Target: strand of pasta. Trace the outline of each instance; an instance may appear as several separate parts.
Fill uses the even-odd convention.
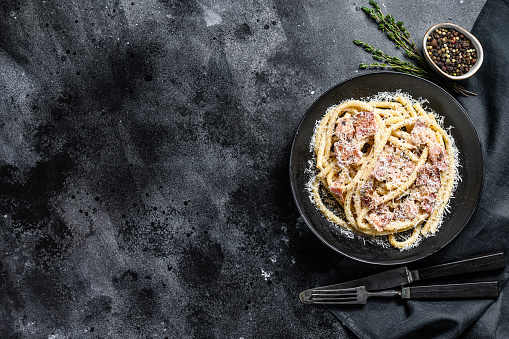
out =
[[[409,133],[404,131],[398,130],[400,131],[395,130],[397,131],[393,131],[392,134],[393,135],[401,139],[403,139],[408,142],[411,142],[411,137]]]
[[[402,104],[394,102],[383,101],[381,102],[372,102],[371,105],[376,108],[389,108],[395,110],[401,110],[402,106],[403,108]]]
[[[409,101],[404,98],[400,96],[397,96],[396,99],[398,101],[407,109],[410,116],[412,117],[416,117],[417,115],[417,114],[414,108]]]
[[[328,209],[323,202],[320,196],[319,189],[320,183],[318,179],[315,179],[312,186],[312,190],[313,198],[315,203],[321,211],[326,217],[327,218],[333,222],[347,229],[352,230],[352,227],[342,219],[341,218],[337,216]]]
[[[417,225],[414,229],[411,236],[405,240],[403,241],[398,241],[395,234],[391,234],[388,236],[389,242],[393,247],[400,248],[404,248],[408,247],[413,244],[417,241],[420,235],[421,229],[421,225]]]
[[[317,176],[317,177],[322,178],[327,177],[328,173],[333,169],[335,163],[329,162],[327,166],[321,170]]]
[[[421,116],[425,117],[429,117],[428,114],[427,114],[419,103],[416,103],[412,106],[416,112]]]
[[[386,117],[391,117],[395,116],[398,117],[402,117],[401,111],[400,110],[390,109],[386,109],[374,108],[373,111],[374,112],[378,113],[381,116]]]
[[[425,220],[429,217],[429,213],[424,213],[411,220],[405,221],[394,221],[388,224],[384,229],[385,230],[391,232],[391,234],[398,233],[405,231],[411,228],[415,227],[416,224],[419,224]]]

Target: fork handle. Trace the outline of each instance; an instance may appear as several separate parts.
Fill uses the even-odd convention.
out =
[[[402,288],[401,295],[402,299],[454,299],[477,298],[497,298],[499,295],[498,281],[491,281],[489,282],[468,283],[458,284],[434,285],[406,287]]]
[[[499,269],[504,268],[506,265],[505,257],[503,252],[493,252],[495,253],[486,254],[448,263],[425,268],[420,269],[412,272],[412,275],[415,276],[416,280],[422,280],[468,273]]]

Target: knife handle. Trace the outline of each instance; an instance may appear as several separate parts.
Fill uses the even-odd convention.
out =
[[[469,298],[473,299],[478,298],[497,298],[499,295],[498,281],[492,281],[490,282],[467,283],[459,284],[436,285],[408,287],[402,288],[402,299],[460,299]]]
[[[422,280],[468,273],[504,268],[506,265],[505,257],[503,252],[496,252],[494,253],[486,254],[448,263],[417,270],[418,280]]]

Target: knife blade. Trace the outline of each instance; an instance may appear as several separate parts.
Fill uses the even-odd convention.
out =
[[[405,285],[416,281],[456,275],[504,268],[506,264],[504,252],[500,252],[489,253],[438,265],[411,271],[405,266],[393,269],[358,279],[333,285],[319,287],[303,291],[298,295],[301,301],[308,300],[313,290],[328,289],[341,289],[361,286],[365,286],[367,290],[374,291],[392,288]]]

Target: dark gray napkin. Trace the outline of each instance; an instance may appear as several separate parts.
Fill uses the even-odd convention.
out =
[[[484,64],[474,77],[464,83],[466,88],[478,94],[478,97],[458,98],[468,113],[474,124],[482,142],[485,162],[484,186],[480,202],[471,220],[458,237],[443,249],[430,257],[408,266],[412,269],[454,260],[478,254],[499,250],[509,252],[509,50],[509,1],[488,0],[476,21],[472,32],[480,41],[483,46],[485,54]],[[509,267],[502,272],[496,272],[438,281],[445,282],[499,279],[501,295],[497,300],[431,301],[371,300],[366,306],[344,307],[330,307],[331,312],[361,338],[509,338],[509,287],[506,283],[509,277]],[[344,281],[359,277],[359,264],[349,259],[343,259],[338,268]],[[371,265],[360,265],[366,275],[385,270]]]

